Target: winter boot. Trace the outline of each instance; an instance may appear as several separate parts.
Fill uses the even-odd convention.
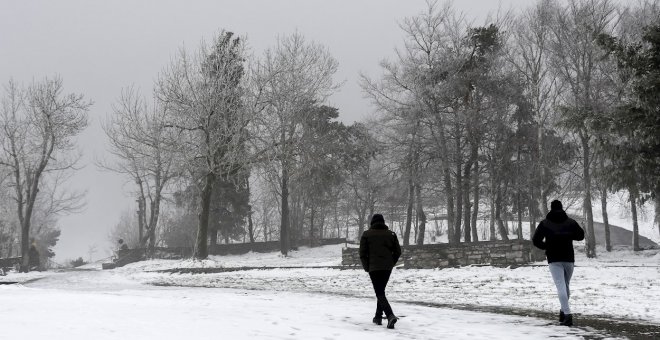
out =
[[[560,323],[560,325],[567,326],[573,326],[573,319],[572,314],[567,314],[564,316],[564,320]]]
[[[375,316],[372,321],[373,321],[374,324],[378,325],[382,325],[382,316]]]
[[[560,323],[564,322],[565,318],[565,316],[564,312],[560,310],[559,315],[559,321]]]
[[[387,327],[389,329],[394,329],[394,326],[398,319],[395,315],[391,314],[393,315],[388,316],[388,320]]]

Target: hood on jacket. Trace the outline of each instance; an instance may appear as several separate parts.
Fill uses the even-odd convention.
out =
[[[552,210],[546,215],[546,219],[547,219],[552,222],[557,223],[562,223],[568,219],[568,217],[564,210]]]
[[[385,221],[384,218],[382,214],[375,214],[371,217],[370,224],[371,225],[373,225],[377,223],[383,223],[384,225]]]
[[[370,229],[389,229],[387,225],[385,223],[381,222],[376,222],[378,223],[371,224]]]

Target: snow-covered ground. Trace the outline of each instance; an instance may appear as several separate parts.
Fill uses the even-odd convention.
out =
[[[209,339],[337,339],[529,339],[594,337],[588,329],[561,327],[543,319],[431,307],[407,302],[448,305],[494,306],[554,312],[560,308],[545,263],[513,269],[476,266],[438,270],[395,270],[387,290],[395,312],[404,316],[393,331],[371,323],[375,301],[368,275],[359,269],[344,270],[314,267],[340,265],[342,245],[292,251],[286,259],[275,253],[217,257],[204,261],[155,260],[131,264],[125,267],[102,271],[98,263],[76,271],[23,274],[11,273],[0,280],[26,282],[18,285],[0,285],[0,337],[31,339],[177,339],[186,338]],[[598,315],[639,320],[657,325],[660,319],[660,250],[636,252],[621,249],[609,254],[601,250],[599,259],[587,259],[578,251],[577,266],[572,286],[572,307],[578,315]],[[210,268],[215,267],[292,267],[296,268],[258,269],[210,274],[172,274],[152,271],[173,268]]]
[[[205,274],[174,274],[149,272],[153,270],[176,268],[252,267],[341,265],[341,244],[311,249],[305,248],[290,253],[290,257],[284,258],[276,254],[249,254],[241,256],[214,257],[205,261],[175,261],[157,260],[132,264],[116,270],[138,281],[149,284],[200,287],[213,287],[302,292],[319,292],[362,297],[371,297],[373,293],[367,273],[359,269],[344,270],[325,268],[286,268]],[[506,307],[544,311],[559,311],[559,305],[550,275],[544,262],[540,262],[535,265],[511,269],[486,266],[473,266],[436,270],[395,270],[388,286],[388,294],[393,301],[411,301],[453,305],[468,305]],[[578,250],[576,257],[576,268],[572,282],[571,308],[578,314],[640,320],[660,324],[660,273],[660,250],[650,250],[638,252],[622,249],[609,253],[600,248],[598,259],[588,259]]]
[[[2,329],[0,335],[10,339],[64,339],[68,340],[89,339],[241,339],[424,339],[509,339],[513,338],[540,339],[555,337],[579,339],[586,333],[582,329],[553,326],[539,319],[470,312],[407,305],[398,307],[399,314],[404,315],[394,331],[371,323],[373,300],[302,293],[192,288],[135,287],[121,290],[109,289],[77,290],[75,285],[65,287],[54,284],[58,288],[11,286],[0,286]],[[102,274],[96,279],[105,279]]]

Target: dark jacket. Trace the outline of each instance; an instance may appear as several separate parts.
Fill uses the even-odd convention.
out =
[[[392,270],[401,255],[401,248],[396,234],[392,231],[383,223],[376,223],[363,233],[360,242],[360,258],[365,271],[370,272],[381,270]]]
[[[574,253],[572,241],[580,241],[584,239],[584,231],[575,220],[569,218],[563,210],[552,210],[547,214],[546,218],[538,225],[533,237],[533,244],[537,247],[544,250],[547,258],[548,263],[555,262],[574,262]]]

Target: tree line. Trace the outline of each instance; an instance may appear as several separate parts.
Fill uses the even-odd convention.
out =
[[[608,192],[627,192],[633,218],[633,249],[639,250],[637,206],[652,199],[658,216],[660,131],[655,92],[658,85],[660,40],[659,4],[652,0],[624,6],[609,0],[577,0],[564,3],[541,0],[519,13],[497,13],[478,25],[448,3],[428,2],[425,11],[400,23],[404,43],[391,58],[381,61],[381,77],[361,76],[361,86],[377,110],[375,117],[348,125],[339,121],[340,109],[327,105],[327,99],[341,87],[333,78],[339,64],[326,47],[297,33],[280,38],[259,56],[248,55],[245,38],[224,30],[192,52],[181,49],[157,77],[150,96],[131,86],[121,91],[104,126],[113,157],[97,165],[122,174],[133,184],[138,213],[125,212],[113,234],[152,251],[156,245],[193,246],[196,259],[207,257],[209,244],[279,240],[282,254],[301,244],[315,245],[324,237],[359,237],[373,212],[382,212],[399,227],[404,245],[426,243],[445,234],[449,243],[523,237],[523,224],[529,224],[529,234],[546,213],[549,199],[558,197],[585,219],[588,256],[596,256],[592,205],[599,198],[610,251],[607,211]],[[11,251],[18,239],[24,256],[30,236],[38,236],[31,219],[41,220],[78,207],[80,194],[64,192],[59,184],[74,170],[77,158],[72,138],[86,127],[86,114],[91,104],[80,95],[63,93],[61,78],[39,80],[24,88],[10,81],[2,98],[0,165],[4,213],[0,214],[1,243]],[[518,222],[512,234],[507,222]],[[54,222],[44,224],[57,231]]]

